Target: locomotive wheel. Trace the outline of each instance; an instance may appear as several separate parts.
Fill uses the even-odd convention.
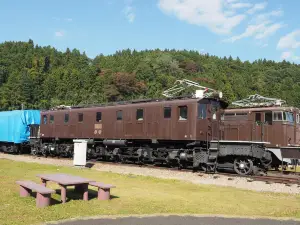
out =
[[[235,172],[241,175],[248,175],[252,173],[253,171],[253,163],[251,159],[240,158],[236,158],[234,161],[234,168]]]

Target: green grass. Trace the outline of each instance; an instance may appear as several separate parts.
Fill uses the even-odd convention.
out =
[[[1,159],[0,162],[0,224],[31,224],[85,216],[106,215],[152,214],[164,213],[179,214],[183,213],[196,214],[224,214],[232,216],[255,216],[288,217],[300,218],[300,195],[295,195],[268,193],[263,193],[248,191],[232,188],[193,184],[179,181],[158,179],[150,177],[122,175],[106,172],[100,172],[95,170],[43,165],[32,163],[24,163]],[[23,198],[19,197],[19,188],[15,181],[21,179],[27,179],[40,182],[36,175],[39,173],[55,173],[55,172],[72,174],[95,179],[99,181],[115,184],[118,188],[112,189],[112,195],[117,197],[109,201],[99,201],[94,198],[87,202],[80,200],[71,200],[65,204],[56,204],[46,208],[40,209],[36,208],[34,197]],[[48,186],[52,188],[59,188],[56,184],[50,182]],[[52,197],[57,200],[61,199],[59,194],[53,194]],[[67,194],[68,197],[74,197],[71,189]]]

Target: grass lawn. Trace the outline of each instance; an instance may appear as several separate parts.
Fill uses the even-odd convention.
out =
[[[84,216],[107,215],[117,215],[167,213],[178,214],[182,213],[199,214],[220,214],[245,216],[295,217],[300,219],[300,195],[295,195],[268,193],[261,193],[250,191],[246,191],[232,188],[203,185],[198,185],[172,180],[166,180],[140,176],[121,175],[107,172],[99,172],[95,170],[71,168],[18,162],[2,159],[0,161],[0,182],[1,186],[0,199],[0,224],[32,224]],[[71,200],[65,204],[56,204],[46,208],[40,209],[36,208],[35,203],[35,198],[31,197],[25,198],[19,198],[19,188],[15,181],[21,179],[27,179],[40,182],[36,175],[39,173],[57,173],[55,172],[73,174],[90,178],[116,185],[118,187],[112,190],[112,195],[116,197],[109,201],[99,201],[92,195],[90,196],[91,200],[87,202],[80,200]],[[54,183],[49,182],[48,187],[58,189],[58,186]],[[67,197],[77,197],[71,191],[67,191]],[[54,193],[52,196],[55,200],[60,200],[60,195]]]

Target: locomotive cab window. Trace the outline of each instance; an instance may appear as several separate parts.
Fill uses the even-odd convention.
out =
[[[54,116],[52,115],[50,115],[50,124],[53,124],[54,122]]]
[[[291,123],[295,122],[294,121],[293,113],[291,112],[285,112],[286,118],[285,120]]]
[[[139,121],[143,120],[143,109],[137,109],[136,114],[136,119]]]
[[[272,112],[265,112],[265,123],[270,124],[268,125],[272,125]]]
[[[101,112],[97,112],[96,115],[96,121],[99,122],[102,120],[102,113]]]
[[[164,118],[171,118],[171,107],[164,107]]]
[[[179,120],[187,120],[188,116],[188,110],[187,106],[179,106]]]
[[[283,116],[282,112],[273,112],[273,121],[283,121]]]
[[[299,114],[296,114],[296,121],[298,125],[300,121],[299,118]]]
[[[65,114],[64,122],[67,123],[69,122],[69,114]]]
[[[118,120],[122,120],[122,110],[119,110],[119,112],[118,110],[116,114],[118,115],[116,115],[117,119]]]
[[[47,115],[43,115],[43,124],[47,124]]]
[[[78,122],[82,122],[83,120],[83,113],[78,113]]]
[[[206,104],[202,104],[198,103],[198,119],[204,119],[206,118],[206,114],[207,106]]]

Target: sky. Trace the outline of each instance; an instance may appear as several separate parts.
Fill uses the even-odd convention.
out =
[[[93,58],[100,54],[108,55],[114,53],[118,50],[129,49],[143,50],[148,49],[179,49],[196,50],[202,53],[209,53],[210,55],[239,57],[243,61],[247,60],[252,61],[263,58],[270,60],[280,61],[284,59],[296,63],[300,63],[300,17],[299,12],[300,0],[165,0],[53,0],[49,1],[27,0],[0,0],[0,42],[9,41],[27,41],[31,39],[40,46],[52,46],[62,51],[75,48]]]

